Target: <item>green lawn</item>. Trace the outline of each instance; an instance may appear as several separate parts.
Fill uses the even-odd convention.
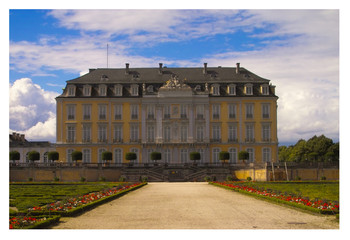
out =
[[[62,200],[68,197],[73,197],[86,194],[92,192],[100,191],[104,189],[111,188],[122,183],[97,182],[98,183],[56,183],[50,184],[44,183],[26,183],[22,184],[16,183],[10,184],[10,195],[10,207],[16,207],[20,211],[24,211],[31,207],[40,206],[57,201]]]
[[[241,182],[235,182],[235,184],[248,186],[261,189],[264,188],[265,190],[270,189],[276,192],[280,192],[283,194],[287,192],[289,194],[293,194],[299,196],[307,197],[311,200],[315,200],[317,198],[321,200],[339,201],[339,182],[291,182],[293,183],[287,182],[245,182],[239,183]]]

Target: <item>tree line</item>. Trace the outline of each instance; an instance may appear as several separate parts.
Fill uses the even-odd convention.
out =
[[[284,162],[335,162],[339,161],[339,142],[334,143],[332,139],[325,137],[324,135],[318,136],[316,135],[308,140],[301,139],[294,145],[288,146],[279,146],[278,151],[279,161]]]

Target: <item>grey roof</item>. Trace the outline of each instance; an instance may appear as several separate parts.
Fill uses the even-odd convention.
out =
[[[67,81],[68,84],[73,83],[85,83],[89,84],[94,83],[100,83],[102,75],[108,77],[107,83],[128,83],[132,82],[145,83],[149,82],[156,83],[164,83],[174,74],[178,76],[181,80],[185,79],[189,82],[205,82],[209,83],[218,82],[253,82],[268,83],[269,80],[260,77],[249,71],[244,68],[240,68],[240,73],[236,74],[236,68],[222,67],[207,67],[207,74],[204,74],[204,68],[172,68],[162,67],[162,74],[159,73],[159,68],[129,68],[128,74],[126,74],[126,69],[124,68],[115,69],[111,68],[106,68],[90,69],[90,72],[77,78]]]

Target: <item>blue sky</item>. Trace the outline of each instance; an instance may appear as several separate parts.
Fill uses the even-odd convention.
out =
[[[210,66],[234,67],[237,62],[254,73],[268,79],[275,85],[278,97],[278,129],[279,141],[283,144],[294,143],[301,138],[307,139],[315,135],[324,134],[337,142],[339,138],[339,10],[206,10],[201,10],[9,10],[9,33],[10,94],[9,98],[10,130],[25,133],[28,139],[55,141],[55,104],[54,97],[61,93],[66,81],[86,73],[89,68],[106,67],[106,45],[109,44],[109,68],[123,68],[126,62],[130,63],[130,67],[157,67],[160,61],[166,66],[183,67],[202,67],[205,61]],[[33,96],[27,97],[29,91]]]

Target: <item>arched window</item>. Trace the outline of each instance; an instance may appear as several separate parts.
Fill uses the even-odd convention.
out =
[[[83,162],[86,163],[90,163],[91,161],[91,150],[89,149],[83,149]]]
[[[48,162],[48,152],[45,152],[43,155],[43,162],[46,163]]]
[[[254,152],[254,148],[247,148],[246,150],[249,154],[249,162],[252,163],[254,162],[254,157],[255,159]]]
[[[129,151],[132,152],[136,153],[137,158],[136,158],[135,162],[138,162],[139,160],[139,149],[135,148],[133,148]]]
[[[271,149],[269,148],[264,148],[262,149],[263,153],[263,162],[271,162]]]
[[[123,157],[122,150],[121,148],[116,148],[114,151],[115,163],[118,164],[122,164],[123,160],[122,162],[122,155]]]
[[[230,163],[237,163],[237,149],[235,148],[229,148],[230,159],[229,160]]]
[[[98,163],[102,163],[102,152],[107,151],[105,148],[101,148],[99,149],[98,150]]]
[[[74,149],[67,149],[67,151],[66,158],[67,162],[72,162],[72,151],[73,153]]]
[[[222,150],[219,148],[213,148],[212,153],[212,158],[213,156],[212,160],[213,158],[213,163],[219,163],[219,152]]]

